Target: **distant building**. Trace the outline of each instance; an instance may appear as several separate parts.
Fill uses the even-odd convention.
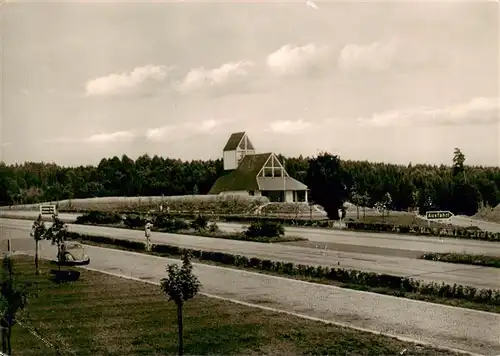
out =
[[[223,150],[224,170],[229,172],[218,179],[210,189],[209,194],[223,194],[240,195],[263,196],[268,197],[270,201],[291,202],[308,202],[308,189],[306,185],[290,177],[277,157],[274,153],[262,153],[256,154],[255,149],[245,132],[239,132],[231,135]]]

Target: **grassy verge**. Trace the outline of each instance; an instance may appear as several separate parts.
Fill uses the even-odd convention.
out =
[[[500,268],[500,257],[481,255],[462,254],[456,253],[426,253],[419,258],[422,259],[436,261],[463,264],[491,267]]]
[[[251,237],[248,236],[243,233],[227,233],[219,231],[217,232],[203,231],[199,231],[192,229],[188,230],[182,230],[174,233],[199,236],[225,239],[247,241],[267,243],[280,243],[289,242],[308,241],[308,239],[300,237],[294,236],[290,236],[268,237],[267,236]],[[159,229],[155,231],[162,232],[169,232]]]
[[[256,237],[250,237],[242,233],[231,233],[220,231],[211,231],[207,229],[202,229],[198,230],[194,229],[185,229],[174,231],[166,229],[156,228],[152,228],[151,231],[155,232],[176,234],[215,238],[233,240],[267,243],[282,243],[289,242],[308,241],[308,239],[295,236],[290,236],[268,237],[264,236]],[[117,228],[140,231],[144,231],[143,227],[128,227],[121,223],[115,224],[83,224],[81,225],[97,226],[102,227]]]
[[[429,283],[409,278],[346,269],[299,265],[287,262],[264,260],[243,256],[211,251],[190,250],[194,261],[201,263],[222,266],[273,275],[342,287],[356,290],[360,290],[441,304],[486,311],[500,313],[500,290],[485,290],[467,286]],[[135,241],[116,239],[99,236],[91,236],[72,233],[72,237],[83,243],[98,246],[143,253],[164,257],[177,258],[186,250],[177,246],[167,245],[153,245],[152,252],[146,252],[143,243]]]
[[[59,346],[63,354],[86,355],[175,355],[177,344],[176,311],[174,303],[168,302],[157,286],[83,270],[79,281],[69,284],[55,284],[48,279],[47,271],[51,268],[47,262],[42,261],[41,265],[43,273],[39,276],[34,276],[32,258],[18,257],[17,268],[19,273],[36,283],[38,297],[30,300],[29,313],[26,323],[35,328],[39,334],[53,344]],[[363,355],[396,355],[406,348],[405,355],[424,356],[448,356],[454,353],[402,342],[395,339],[311,321],[283,314],[260,310],[198,295],[184,306],[184,342],[186,355],[218,354],[223,355],[296,355],[319,354],[342,355],[350,354]],[[13,350],[16,355],[54,355],[50,350],[40,347],[41,342],[29,337],[23,329],[17,326],[13,329]]]

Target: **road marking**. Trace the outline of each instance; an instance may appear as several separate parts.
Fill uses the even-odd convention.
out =
[[[405,337],[354,326],[347,324],[314,317],[303,314],[288,311],[274,308],[241,301],[206,293],[201,292],[198,294],[211,298],[222,300],[249,307],[256,308],[277,313],[285,314],[309,320],[351,329],[359,331],[393,338],[403,342],[411,343],[424,346],[432,347],[440,350],[453,352],[473,356],[483,356],[485,355],[470,352],[468,351],[441,346],[436,345],[427,342]],[[149,281],[134,277],[106,271],[90,267],[79,267],[85,269],[92,271],[101,273],[116,277],[135,281],[159,286],[160,282]]]
[[[403,299],[409,302],[425,305],[429,305],[430,304],[449,309],[469,312],[470,313],[478,313],[498,317],[500,314],[489,312],[453,306],[443,304],[433,303],[417,300],[405,298],[359,290],[355,290],[324,284],[317,283],[290,278],[255,272],[220,266],[216,266],[208,264],[193,262],[193,266],[201,266],[215,269],[219,269],[246,274],[291,282],[295,283],[299,283],[316,286],[320,286],[336,290],[347,291],[375,296],[382,298],[391,299],[400,301]],[[87,247],[95,248],[104,250],[117,252],[137,256],[150,257],[159,260],[171,259],[180,261],[180,258],[166,257],[157,256],[143,253],[136,252],[103,247],[90,245],[84,245]]]

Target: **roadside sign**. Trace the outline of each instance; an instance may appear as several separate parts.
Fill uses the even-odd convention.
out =
[[[426,219],[431,220],[433,220],[448,219],[455,215],[449,211],[427,211],[426,214]]]
[[[56,206],[54,205],[41,205],[40,208],[40,214],[43,215],[52,215],[56,214]]]

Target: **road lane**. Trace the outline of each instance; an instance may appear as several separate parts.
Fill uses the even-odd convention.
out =
[[[461,239],[432,237],[397,234],[358,232],[315,228],[285,227],[286,235],[300,236],[308,239],[309,241],[338,244],[338,249],[343,247],[340,245],[359,246],[363,246],[362,250],[366,250],[366,247],[374,247],[374,251],[381,248],[399,249],[400,250],[426,252],[439,252],[444,253],[448,252],[478,254],[484,254],[494,256],[500,256],[500,243],[495,242]],[[240,231],[244,228],[245,224],[218,222],[219,228],[223,231],[229,232]],[[8,211],[8,215],[6,212],[0,212],[0,217],[5,216],[31,216],[36,217],[38,213],[31,211]],[[66,221],[71,222],[75,220],[78,214],[60,213],[60,217]],[[346,251],[350,251],[353,249],[347,246]]]
[[[297,264],[329,266],[402,276],[413,277],[431,282],[469,285],[482,288],[500,289],[500,269],[496,268],[463,265],[414,259],[333,251],[279,244],[271,244],[212,238],[175,234],[153,232],[150,240],[154,243],[169,244],[192,249],[198,249],[223,252],[280,261],[292,262]],[[76,225],[68,224],[68,230],[86,234],[119,238],[145,242],[143,231],[91,226]],[[26,220],[0,219],[1,234],[11,234],[10,230],[15,231],[21,231],[28,236],[32,222]]]
[[[329,242],[357,246],[371,246],[381,248],[386,248],[426,252],[449,252],[479,254],[486,254],[496,256],[500,256],[500,243],[495,242],[461,239],[418,236],[399,234],[360,232],[313,228],[286,227],[286,234],[288,235],[304,237],[311,241],[328,243]],[[219,228],[223,231],[231,232],[236,231],[242,231],[244,224],[228,223],[218,223]]]
[[[376,331],[410,338],[436,345],[456,348],[487,355],[500,354],[499,314],[489,313],[428,303],[310,283],[249,272],[194,263],[194,272],[199,278],[202,284],[202,291],[209,294],[310,316]],[[178,260],[162,258],[134,253],[91,246],[86,246],[87,253],[91,256],[91,267],[99,270],[157,282],[166,275],[165,268],[166,264],[179,262]],[[56,253],[55,248],[45,241],[41,245],[41,257],[52,259]],[[17,242],[25,240],[26,246],[33,243],[24,237],[24,230],[9,230],[10,237]]]

